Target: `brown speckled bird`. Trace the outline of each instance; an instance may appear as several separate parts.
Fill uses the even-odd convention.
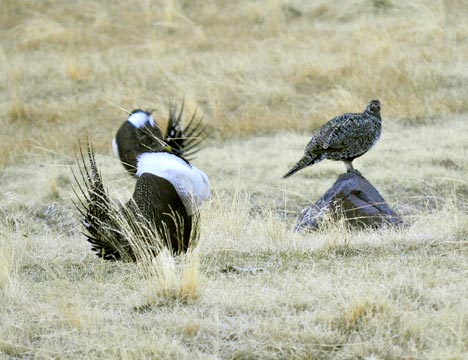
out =
[[[348,172],[353,171],[352,161],[367,152],[378,140],[381,134],[381,127],[380,104],[380,100],[371,100],[363,113],[347,113],[336,117],[326,123],[317,131],[313,135],[306,147],[302,159],[287,173],[282,178],[288,177],[300,170],[306,167],[327,159],[338,161],[343,161]]]

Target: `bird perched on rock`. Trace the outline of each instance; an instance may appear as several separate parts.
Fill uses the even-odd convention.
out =
[[[319,162],[325,159],[343,161],[348,172],[353,171],[352,161],[367,152],[378,140],[381,134],[381,127],[380,104],[379,100],[371,100],[363,113],[347,113],[336,117],[329,121],[313,134],[311,139],[305,148],[304,155],[282,178],[285,178],[308,166]]]
[[[184,103],[183,102],[177,115],[175,101],[169,106],[169,115],[166,129],[164,137],[159,126],[154,119],[151,113],[140,109],[136,109],[131,112],[126,120],[120,127],[112,143],[113,151],[116,156],[120,159],[123,166],[131,175],[135,175],[137,168],[137,159],[140,154],[146,152],[156,152],[162,149],[183,157],[190,161],[195,153],[201,150],[201,143],[206,134],[206,127],[203,123],[196,115],[196,109],[187,125],[183,129],[181,123],[183,113]]]
[[[137,178],[132,198],[125,204],[120,207],[111,201],[98,170],[92,145],[88,142],[86,155],[81,148],[78,160],[81,181],[75,176],[81,195],[77,207],[81,214],[88,240],[99,257],[110,260],[123,259],[133,261],[138,260],[138,252],[134,248],[144,246],[155,256],[164,245],[175,253],[185,252],[198,236],[199,230],[199,207],[210,197],[210,184],[207,176],[181,155],[185,153],[193,154],[202,139],[186,138],[180,126],[182,109],[176,118],[173,106],[170,111],[168,131],[164,139],[160,134],[150,113],[140,110],[133,111],[128,120],[131,126],[125,124],[119,129],[117,138],[117,155],[124,156],[128,163],[121,160],[126,169]],[[201,120],[195,120],[194,114],[187,127],[191,135],[200,134]],[[189,125],[197,124],[194,128]]]

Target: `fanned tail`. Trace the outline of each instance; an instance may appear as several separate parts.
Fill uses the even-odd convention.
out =
[[[183,129],[181,125],[185,99],[183,99],[179,110],[177,112],[177,106],[175,101],[170,104],[169,111],[169,117],[164,141],[181,155],[188,160],[191,160],[196,153],[203,149],[202,143],[207,134],[207,126],[203,121],[203,117],[198,117],[196,108],[191,118]]]
[[[119,220],[122,216],[116,205],[111,201],[103,184],[101,175],[97,167],[93,148],[88,139],[87,144],[87,151],[85,155],[81,143],[79,147],[79,154],[76,155],[78,165],[79,175],[72,170],[77,186],[72,189],[78,199],[73,202],[82,217],[81,222],[85,229],[84,234],[92,245],[92,249],[98,256],[108,260],[116,260],[121,259],[126,251],[130,250],[128,244],[125,240],[120,229]]]
[[[282,178],[286,178],[301,170],[306,167],[314,164],[324,159],[323,155],[318,155],[313,154],[309,155],[306,155],[289,170]]]

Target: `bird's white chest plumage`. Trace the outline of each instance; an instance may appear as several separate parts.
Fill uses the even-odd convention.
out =
[[[169,181],[173,185],[184,204],[187,210],[190,215],[194,214],[203,203],[208,200],[210,193],[210,184],[207,175],[194,166],[187,163],[182,159],[170,153],[165,153],[157,152],[155,153],[144,153],[139,156],[137,163],[137,176],[141,176],[144,173],[149,173],[163,178]]]

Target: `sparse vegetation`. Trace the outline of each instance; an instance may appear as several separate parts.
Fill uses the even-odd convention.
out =
[[[158,116],[165,116],[168,96],[185,94],[189,109],[198,104],[212,123],[218,139],[273,133],[279,130],[312,130],[333,116],[348,111],[362,111],[369,99],[378,98],[383,102],[383,118],[419,124],[443,116],[468,112],[466,56],[468,49],[465,0],[372,1],[360,0],[330,2],[326,1],[277,0],[228,2],[220,1],[156,1],[145,2],[133,1],[69,2],[3,1],[0,10],[3,20],[0,29],[3,40],[0,50],[1,89],[3,101],[0,106],[4,128],[0,144],[1,164],[12,163],[31,143],[72,156],[77,135],[92,125],[97,130],[97,151],[108,151],[107,141],[124,114],[107,100],[128,109],[137,107],[154,108]],[[51,127],[61,134],[60,142],[50,135]]]
[[[0,61],[1,181],[0,208],[0,358],[63,358],[308,359],[464,359],[468,355],[467,255],[468,243],[467,77],[468,32],[466,3],[462,0],[431,1],[367,0],[337,1],[209,1],[43,2],[5,0],[0,3]],[[142,253],[140,263],[99,261],[88,249],[70,198],[75,147],[89,130],[111,198],[127,201],[135,184],[111,155],[110,142],[125,114],[115,106],[154,108],[157,119],[166,115],[169,97],[185,95],[188,114],[198,105],[215,132],[194,163],[209,175],[214,196],[202,210],[199,244],[186,255],[175,258],[165,252],[153,259]],[[285,181],[280,177],[300,156],[312,130],[336,114],[361,110],[372,97],[382,101],[383,134],[375,148],[354,163],[404,219],[402,228],[352,231],[343,223],[331,223],[318,232],[299,234],[292,231],[298,212],[321,195],[344,169],[341,163],[323,162]]]

